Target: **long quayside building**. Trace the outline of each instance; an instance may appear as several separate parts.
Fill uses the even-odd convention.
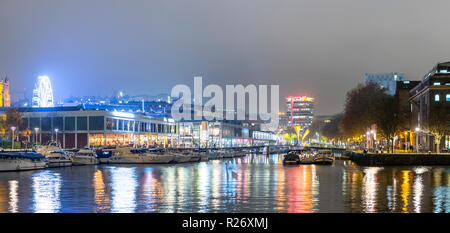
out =
[[[51,107],[47,108],[17,108],[22,118],[22,124],[18,127],[21,137],[21,141],[26,141],[36,143],[45,144],[49,141],[58,140],[64,148],[80,148],[93,146],[130,145],[128,144],[149,145],[170,146],[176,143],[177,130],[177,126],[172,119],[161,117],[154,117],[141,113],[120,112],[103,110],[87,109],[80,107]]]
[[[280,144],[282,140],[275,133],[260,131],[257,125],[245,122],[215,121],[200,121],[178,122],[167,116],[157,116],[141,112],[112,111],[93,109],[86,109],[80,106],[74,107],[19,108],[18,109],[23,122],[16,129],[16,141],[44,144],[50,141],[58,141],[63,148],[77,148],[106,146],[129,145],[168,147],[233,147],[257,145]],[[1,108],[0,112],[4,117],[7,108]]]

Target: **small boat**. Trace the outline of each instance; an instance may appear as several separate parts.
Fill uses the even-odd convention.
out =
[[[46,156],[47,160],[47,165],[49,168],[52,167],[63,167],[72,166],[72,161],[67,153],[62,151],[53,151],[55,152],[50,152],[50,154]]]
[[[300,163],[300,160],[298,154],[294,153],[289,153],[285,155],[283,160],[283,164],[291,165],[295,165]]]
[[[99,164],[99,160],[97,158],[96,154],[93,150],[87,149],[81,149],[73,154],[71,157],[73,165],[92,165]]]
[[[300,156],[300,163],[303,164],[314,164],[315,162],[315,153],[311,151],[304,151],[306,152],[302,152]]]
[[[101,148],[103,149],[99,149],[95,150],[96,157],[101,165],[103,163],[108,163],[110,156],[111,158],[114,152],[111,148]]]
[[[176,163],[183,163],[190,162],[191,156],[189,151],[170,151],[169,153],[174,156],[174,158],[173,162]]]
[[[314,163],[319,164],[332,164],[334,161],[334,156],[331,150],[318,150],[316,154],[315,155],[314,159]]]
[[[213,149],[209,151],[209,159],[212,160],[224,158],[222,157],[224,156],[220,153],[219,153],[217,149]]]
[[[58,151],[63,151],[61,147],[60,143],[53,141],[49,141],[47,144],[43,145],[35,145],[33,149],[34,149],[34,151],[41,154],[45,156],[48,156],[51,152]]]
[[[175,156],[161,149],[138,149],[126,147],[124,148],[118,148],[114,149],[112,154],[106,161],[106,163],[113,164],[160,164],[169,163],[175,160]]]
[[[208,161],[209,159],[209,151],[208,151],[205,149],[201,149],[197,150],[193,150],[195,151],[192,153],[199,155],[197,156],[201,156],[200,157],[199,161]]]
[[[0,152],[0,171],[16,171],[31,170],[47,168],[46,167],[47,164],[43,155],[35,152]]]

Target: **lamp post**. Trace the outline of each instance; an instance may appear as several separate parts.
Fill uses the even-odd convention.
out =
[[[416,151],[418,154],[418,134],[420,130],[419,126],[418,128],[417,126],[415,130],[416,132]]]
[[[15,126],[11,126],[12,136],[12,149],[14,149],[14,134],[16,127]]]
[[[37,145],[37,135],[39,130],[40,129],[36,127],[35,129],[34,127],[35,133],[35,142]]]
[[[369,148],[369,139],[370,133],[371,132],[367,131],[366,136],[366,145],[367,151]]]
[[[56,137],[56,141],[55,139],[57,145],[58,143],[58,133],[59,129],[57,127],[55,130]]]

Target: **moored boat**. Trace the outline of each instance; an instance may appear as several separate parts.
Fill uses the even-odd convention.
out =
[[[331,150],[319,150],[315,155],[314,159],[314,163],[319,164],[332,164],[334,161],[334,156]]]
[[[92,165],[99,164],[99,160],[97,158],[96,154],[93,150],[87,149],[81,149],[73,154],[71,157],[73,165]]]
[[[114,149],[110,157],[106,159],[106,163],[113,164],[161,164],[168,163],[172,162],[175,158],[175,156],[163,150],[159,149],[139,149],[124,147],[126,148],[118,148]]]
[[[0,152],[0,171],[16,171],[29,170],[42,169],[46,167],[45,157],[41,154],[34,152]]]
[[[55,152],[50,152],[49,155],[46,156],[47,162],[47,166],[50,167],[63,167],[72,166],[72,161],[67,153],[62,151],[53,151]]]
[[[300,159],[298,154],[295,152],[290,152],[285,155],[284,156],[283,160],[283,164],[291,165],[295,165],[300,163]]]

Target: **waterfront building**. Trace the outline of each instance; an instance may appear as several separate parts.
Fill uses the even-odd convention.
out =
[[[288,124],[290,128],[297,126],[301,126],[303,130],[307,128],[312,124],[314,113],[314,98],[306,96],[290,96],[286,98],[287,110],[286,114],[288,117]]]
[[[447,128],[450,124],[450,62],[446,62],[442,63],[439,63],[432,68],[422,79],[419,84],[410,90],[410,99],[409,97],[411,112],[411,124],[419,130],[418,143],[423,149],[427,150],[436,151],[433,138],[426,130],[430,122],[436,116],[438,109],[444,109],[446,114],[445,116],[439,116],[447,119]],[[450,132],[445,135],[440,144],[445,149],[450,150]]]
[[[178,145],[178,126],[171,118],[150,116],[143,113],[137,113],[114,111],[87,109],[79,107],[61,107],[39,108],[18,108],[23,121],[17,130],[21,136],[20,141],[25,141],[44,144],[52,140],[56,140],[61,144],[63,148],[80,148],[92,146],[102,146],[125,145],[131,144],[145,146],[157,146],[170,147]],[[7,109],[2,109],[3,113]]]
[[[276,132],[272,132],[262,131],[260,127],[260,123],[250,121],[228,120],[215,121],[195,120],[188,121],[183,121],[179,122],[179,129],[180,147],[208,148],[240,147],[256,145],[273,145],[282,143],[280,138]]]
[[[10,83],[8,77],[3,78],[5,79],[0,80],[0,107],[10,107]]]
[[[397,81],[403,81],[405,77],[405,75],[401,73],[367,73],[363,76],[365,76],[365,83],[366,85],[372,82],[378,84],[381,88],[385,88],[386,89],[386,93],[390,95],[395,95]]]

